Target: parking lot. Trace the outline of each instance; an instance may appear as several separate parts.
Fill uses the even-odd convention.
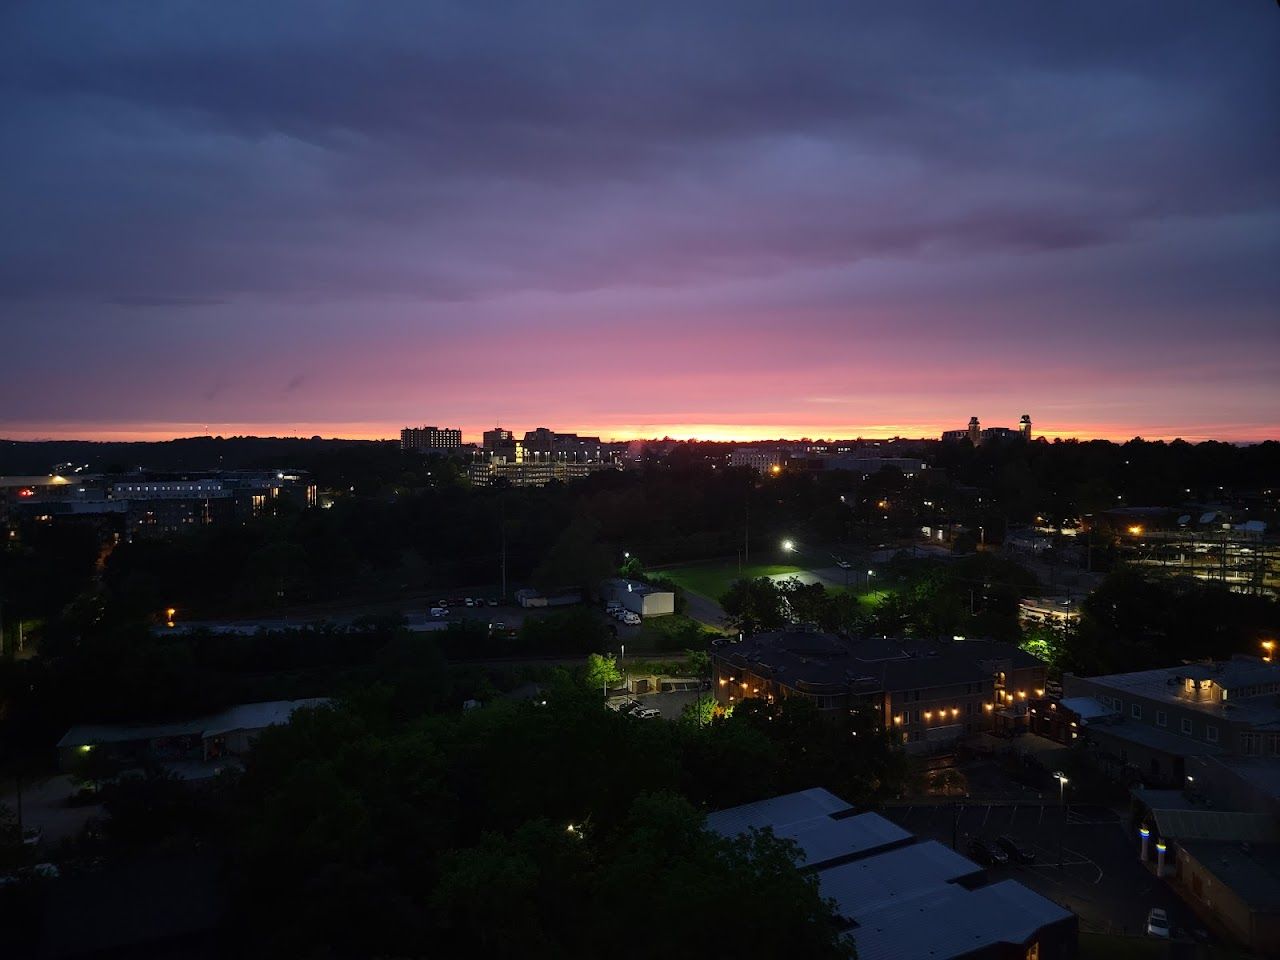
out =
[[[951,845],[954,836],[957,851],[965,855],[973,837],[990,841],[1004,834],[1035,853],[1035,863],[987,867],[992,880],[1014,878],[1079,915],[1082,930],[1131,935],[1144,933],[1147,912],[1153,907],[1164,907],[1176,932],[1202,930],[1203,925],[1168,887],[1137,861],[1137,841],[1128,836],[1127,823],[1108,807],[1070,806],[1065,810],[1053,802],[1013,802],[991,803],[960,800],[898,805],[887,809],[885,814],[911,832]],[[1062,867],[1058,866],[1061,845]]]

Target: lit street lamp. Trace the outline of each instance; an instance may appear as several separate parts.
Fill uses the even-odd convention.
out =
[[[1063,849],[1066,820],[1067,820],[1065,802],[1065,787],[1070,779],[1061,771],[1055,771],[1052,776],[1059,781],[1060,789],[1060,805],[1063,811],[1062,822],[1060,829],[1060,836],[1058,866],[1061,870],[1063,867]]]
[[[789,539],[782,541],[781,546],[784,552],[790,553],[795,551],[795,545],[793,541]]]

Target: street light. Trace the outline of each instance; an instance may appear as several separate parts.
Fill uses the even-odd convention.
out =
[[[1058,866],[1062,870],[1063,864],[1064,837],[1066,822],[1065,793],[1065,787],[1070,779],[1061,771],[1055,771],[1052,776],[1059,781],[1060,787],[1060,805],[1063,810],[1062,824],[1060,830],[1060,835]]]
[[[1276,643],[1272,640],[1265,640],[1261,642],[1261,646],[1265,652],[1263,657],[1264,661],[1268,663],[1272,661],[1273,653]]]
[[[795,545],[793,541],[789,539],[782,541],[781,547],[784,551],[790,553],[795,551]]]

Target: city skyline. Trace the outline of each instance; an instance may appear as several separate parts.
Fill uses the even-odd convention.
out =
[[[1031,410],[1044,436],[1258,440],[1280,437],[1280,127],[1280,19],[1273,3],[1154,3],[1047,6],[997,2],[975,10],[818,4],[784,12],[763,4],[563,5],[489,12],[422,5],[336,6],[319,18],[304,4],[232,4],[161,18],[148,6],[9,5],[0,16],[0,99],[14,145],[0,160],[6,191],[0,206],[0,437],[159,438],[206,433],[389,437],[421,415],[477,433],[494,422],[547,423],[610,437],[930,436],[977,416],[995,425]]]

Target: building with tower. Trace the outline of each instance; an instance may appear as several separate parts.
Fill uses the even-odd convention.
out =
[[[985,442],[1019,440],[1029,441],[1031,437],[1031,419],[1029,414],[1023,414],[1018,429],[1006,427],[982,427],[978,417],[972,416],[966,429],[944,431],[941,437],[943,442],[959,442],[967,439],[975,448]]]

